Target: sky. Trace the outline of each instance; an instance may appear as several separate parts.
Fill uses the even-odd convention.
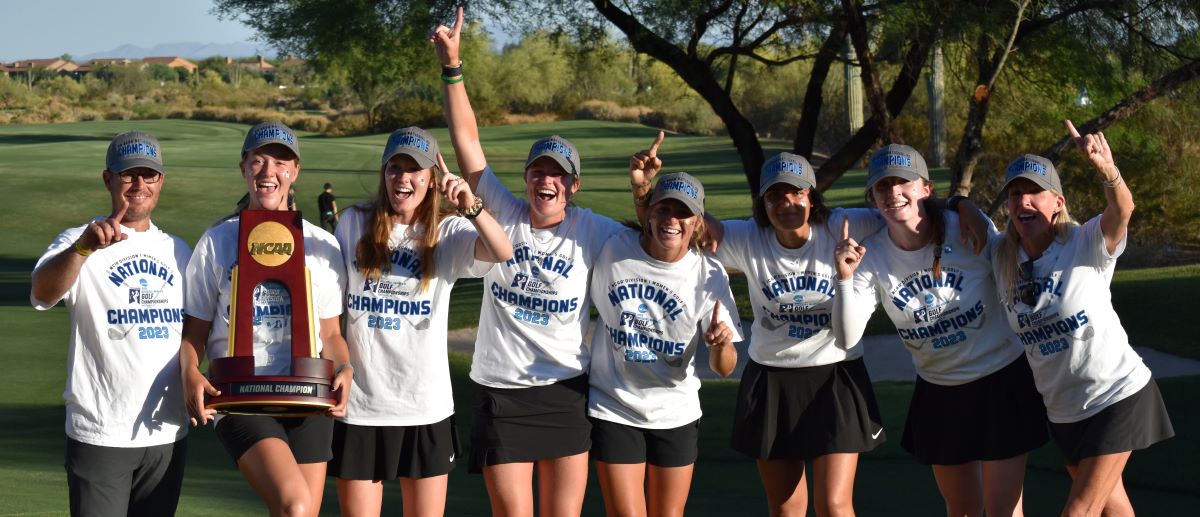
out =
[[[220,20],[210,12],[213,0],[0,0],[0,61],[57,57],[65,53],[76,56],[113,49],[124,44],[146,47],[167,43],[195,42],[200,43],[219,43],[253,42],[253,31],[234,20]]]
[[[245,42],[266,48],[266,44],[255,41],[253,31],[235,20],[222,20],[210,13],[214,0],[0,0],[0,62],[58,57],[65,53],[78,56],[106,51],[127,44],[148,48],[160,44],[192,42],[222,44]],[[511,40],[492,27],[493,42],[498,46]]]

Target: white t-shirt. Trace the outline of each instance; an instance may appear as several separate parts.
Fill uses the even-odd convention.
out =
[[[697,420],[701,415],[698,393],[701,383],[695,372],[694,358],[698,346],[704,346],[703,334],[710,324],[715,302],[720,301],[719,317],[734,333],[733,341],[742,341],[740,325],[730,314],[735,305],[724,268],[715,260],[690,251],[678,262],[656,261],[639,246],[639,232],[628,230],[618,234],[607,243],[596,263],[591,284],[591,296],[600,315],[592,340],[592,361],[590,370],[589,415],[600,419],[643,428],[662,429],[675,428]]]
[[[753,219],[741,221],[723,221],[724,237],[715,256],[723,263],[743,271],[746,276],[754,314],[748,355],[757,363],[777,367],[797,368],[831,364],[861,357],[863,349],[855,343],[837,347],[832,329],[833,299],[836,291],[837,275],[834,265],[834,248],[840,240],[843,220],[849,216],[851,237],[860,242],[884,226],[883,221],[873,209],[833,209],[825,224],[810,225],[808,240],[799,248],[789,249],[779,243],[772,227],[759,227]],[[858,301],[868,308],[874,305],[874,299],[866,298]]]
[[[422,264],[419,249],[424,230],[423,225],[393,225],[389,242],[391,270],[383,272],[379,280],[368,280],[357,268],[355,259],[359,241],[365,233],[370,239],[370,230],[366,228],[369,213],[356,207],[343,213],[335,232],[347,265],[346,334],[354,377],[344,421],[351,424],[369,426],[412,426],[436,423],[452,415],[454,410],[447,352],[447,331],[450,294],[456,279],[471,275],[477,232],[471,223],[460,217],[443,218],[438,227],[439,236],[434,255],[435,271],[425,291],[420,291]]]
[[[1018,300],[1005,300],[1008,322],[1025,348],[1038,390],[1042,393],[1049,419],[1057,424],[1081,421],[1141,390],[1150,380],[1151,372],[1132,348],[1111,302],[1110,285],[1116,261],[1126,247],[1126,238],[1122,239],[1112,254],[1108,254],[1098,215],[1072,231],[1064,244],[1055,240],[1034,263],[1033,276],[1038,293],[1036,305],[1032,308]],[[1018,252],[1018,264],[1025,262],[1028,258],[1023,249]]]
[[[854,276],[852,296],[879,300],[913,359],[918,375],[930,383],[950,386],[964,384],[984,377],[1008,365],[1021,354],[1021,348],[1004,321],[1004,309],[1000,306],[990,261],[990,249],[976,255],[960,238],[958,214],[944,210],[945,235],[941,260],[942,277],[935,278],[932,271],[934,248],[932,244],[915,251],[907,251],[895,246],[885,228],[863,243],[867,251]],[[843,320],[848,327],[861,330],[869,317],[869,313],[849,314]],[[989,234],[996,235],[996,228],[990,225]]]
[[[183,317],[183,272],[191,254],[187,244],[152,225],[144,233],[122,226],[127,239],[95,252],[86,259],[76,280],[63,297],[71,316],[66,386],[63,396],[66,407],[65,433],[73,440],[93,445],[128,448],[171,444],[185,437],[187,431],[178,360]],[[68,229],[58,235],[37,263],[37,268],[74,245],[87,226]],[[30,301],[37,310],[48,310],[60,300],[36,300],[31,293]]]
[[[512,195],[488,167],[478,184],[478,195],[485,199],[489,210],[508,234],[514,250],[513,258],[490,269],[484,277],[484,292],[477,339],[470,375],[476,383],[495,388],[519,388],[546,385],[579,376],[588,370],[589,352],[582,340],[588,321],[588,278],[594,261],[606,241],[623,227],[616,221],[583,208],[568,207],[563,222],[553,228],[537,229],[531,227],[528,202]]]
[[[207,344],[207,355],[210,360],[226,357],[228,353],[229,319],[232,268],[237,261],[240,217],[236,216],[211,226],[199,239],[186,273],[185,308],[187,314],[212,323]],[[290,375],[291,349],[291,310],[290,296],[281,284],[263,284],[254,289],[255,375]],[[310,273],[311,313],[319,320],[312,322],[316,352],[320,353],[323,347],[320,337],[320,320],[341,315],[345,270],[339,246],[333,236],[322,229],[303,221],[305,264]]]

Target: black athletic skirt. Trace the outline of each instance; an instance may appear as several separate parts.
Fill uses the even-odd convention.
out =
[[[498,464],[527,462],[571,456],[588,451],[591,446],[591,425],[586,414],[589,386],[587,374],[548,385],[526,388],[504,389],[479,386],[473,405],[473,417],[469,473],[480,473],[484,467]]]
[[[785,368],[762,365],[752,360],[746,366],[741,381],[735,410],[732,434],[732,447],[743,454],[758,459],[809,459],[833,453],[858,453],[870,451],[886,440],[878,406],[864,361],[860,358],[827,365],[797,368]]]
[[[962,385],[944,386],[931,383],[917,376],[901,443],[904,449],[913,454],[919,463],[934,465],[954,465],[975,461],[987,461],[1007,459],[1036,449],[1047,441],[1047,419],[1044,405],[1035,385],[1027,359],[1023,354],[1007,366],[985,377]]]
[[[1078,422],[1068,423],[1050,423],[1050,431],[1056,444],[1070,465],[1076,465],[1083,459],[1102,455],[1143,449],[1171,437],[1175,434],[1159,390],[1155,381],[1151,379],[1146,386],[1134,394],[1109,406],[1091,417]]]
[[[335,421],[333,433],[333,458],[329,463],[329,474],[342,479],[359,480],[393,480],[401,477],[418,479],[448,474],[455,466],[460,453],[460,446],[454,415],[433,424],[408,426],[362,426]]]

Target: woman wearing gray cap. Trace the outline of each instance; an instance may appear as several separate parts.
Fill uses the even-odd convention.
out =
[[[460,454],[446,344],[450,293],[458,278],[482,276],[495,263],[510,259],[513,251],[506,235],[464,181],[448,182],[439,190],[439,175],[448,172],[434,136],[421,128],[409,127],[392,132],[383,151],[376,198],[372,203],[357,205],[346,211],[335,232],[348,270],[346,335],[355,376],[345,416],[335,422],[330,472],[336,479],[342,516],[380,515],[384,480],[399,479],[405,516],[444,515],[448,477]],[[441,208],[442,196],[457,210],[457,218]]]
[[[460,8],[455,28],[437,27],[430,38],[441,62],[445,113],[460,169],[474,192],[483,199],[512,242],[515,256],[491,269],[484,278],[484,296],[470,376],[478,388],[474,404],[469,471],[484,473],[493,512],[498,515],[532,515],[534,508],[532,484],[536,467],[540,512],[550,515],[579,515],[586,487],[591,426],[587,418],[589,350],[583,341],[590,302],[587,293],[589,274],[604,242],[624,227],[610,218],[569,204],[580,188],[580,158],[572,142],[557,136],[542,138],[532,145],[524,166],[525,200],[513,195],[491,171],[479,140],[477,123],[467,95],[459,53],[462,13]],[[445,183],[458,180],[447,174]]]
[[[878,299],[911,355],[918,374],[901,443],[921,463],[931,465],[949,515],[1020,515],[1026,454],[1046,442],[1045,412],[1016,336],[1005,327],[1003,309],[998,302],[988,248],[978,255],[960,236],[958,215],[932,203],[933,187],[923,157],[909,146],[894,144],[879,149],[870,159],[866,197],[881,212],[888,226],[859,245],[845,226],[834,256],[839,278],[834,313],[835,330],[842,343],[857,343]]]
[[[1008,165],[1004,190],[1010,218],[1006,232],[995,240],[993,265],[1010,326],[1024,347],[1049,418],[1051,436],[1063,454],[1073,483],[1062,515],[1133,515],[1133,510],[1120,478],[1132,450],[1142,449],[1175,435],[1161,396],[1148,368],[1132,347],[1111,302],[1110,284],[1117,259],[1126,247],[1128,223],[1134,208],[1132,194],[1116,167],[1109,145],[1102,132],[1081,137],[1069,120],[1067,130],[1098,173],[1108,203],[1103,213],[1080,225],[1070,218],[1059,177],[1053,163],[1037,155],[1023,155]]]
[[[319,355],[337,365],[331,388],[340,390],[339,402],[324,415],[295,418],[241,415],[215,415],[215,410],[205,407],[204,396],[220,394],[198,369],[201,357],[206,354],[210,360],[226,357],[230,335],[231,273],[238,259],[240,213],[216,222],[199,239],[186,272],[185,317],[180,355],[185,401],[193,425],[202,425],[215,418],[218,438],[248,482],[266,504],[271,515],[317,515],[322,500],[333,422],[331,418],[344,415],[353,372],[340,324],[345,270],[340,250],[334,236],[303,220],[304,262],[310,277],[308,314],[316,316],[314,346]],[[244,142],[240,170],[252,210],[286,210],[287,189],[300,177],[299,141],[292,130],[280,122],[266,122],[249,129]],[[255,305],[254,337],[255,375],[289,375],[291,362],[291,298],[286,286],[276,282],[264,282],[255,288]]]
[[[733,341],[741,341],[740,325],[733,317],[734,303],[726,273],[719,262],[700,253],[699,242],[704,232],[704,189],[698,180],[684,172],[662,175],[648,198],[646,219],[642,227],[621,232],[607,241],[594,267],[590,292],[600,316],[593,335],[588,413],[592,421],[592,451],[608,515],[683,516],[698,451],[700,407],[695,358],[701,342],[708,347],[708,367],[722,377],[730,376],[737,362]]]

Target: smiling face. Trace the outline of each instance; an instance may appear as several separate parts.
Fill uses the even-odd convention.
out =
[[[649,238],[644,240],[644,248],[654,258],[669,262],[677,261],[686,253],[697,230],[699,216],[693,213],[681,202],[675,199],[667,199],[650,206],[645,230]]]
[[[135,167],[124,171],[120,174],[104,171],[102,175],[108,189],[113,196],[120,196],[129,204],[121,223],[128,227],[133,227],[138,223],[149,220],[158,202],[165,175],[146,167]],[[125,183],[123,179],[130,179],[130,183]]]
[[[808,223],[812,207],[810,195],[811,189],[798,187],[785,183],[778,183],[769,188],[762,197],[764,207],[771,224],[775,229],[787,232],[792,232],[806,228]]]
[[[1021,237],[1023,243],[1033,244],[1037,250],[1044,250],[1054,238],[1054,222],[1065,205],[1065,199],[1062,195],[1043,188],[1029,180],[1022,178],[1013,181],[1006,189],[1006,201],[1010,216],[1010,223]]]
[[[246,152],[240,166],[250,194],[250,208],[257,210],[287,210],[286,198],[288,190],[298,178],[300,170],[299,162],[294,154],[284,146],[279,144],[271,144]]]
[[[913,227],[922,220],[925,214],[922,201],[930,197],[932,190],[930,184],[922,180],[911,180],[894,176],[889,176],[876,181],[870,188],[870,197],[874,205],[881,213],[890,226],[895,224]]]
[[[421,168],[414,158],[405,154],[398,154],[390,158],[383,170],[383,186],[392,209],[394,222],[402,224],[411,224],[415,218],[417,210],[429,195],[435,184],[435,180],[432,168]]]
[[[562,221],[571,198],[580,188],[578,178],[567,172],[555,161],[549,157],[540,157],[528,166],[525,172],[526,194],[530,204],[530,216],[534,227],[550,227]]]

